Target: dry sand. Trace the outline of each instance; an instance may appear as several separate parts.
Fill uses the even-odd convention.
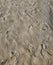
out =
[[[0,0],[0,65],[53,65],[53,0]]]

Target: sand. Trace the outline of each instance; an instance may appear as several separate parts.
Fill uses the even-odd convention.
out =
[[[0,65],[53,65],[53,0],[0,0]]]

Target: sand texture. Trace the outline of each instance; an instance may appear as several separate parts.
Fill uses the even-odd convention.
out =
[[[53,0],[0,0],[0,65],[53,65]]]

